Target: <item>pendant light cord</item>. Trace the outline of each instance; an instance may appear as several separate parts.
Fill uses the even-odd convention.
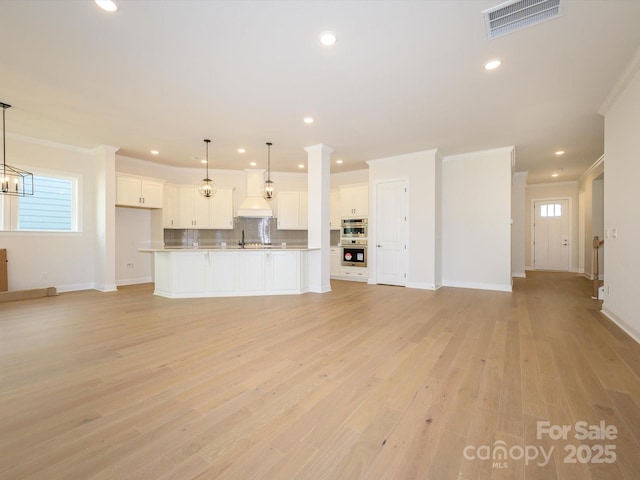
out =
[[[211,140],[207,139],[205,139],[206,147],[206,180],[210,180],[209,177],[208,169],[209,161],[209,144]]]
[[[270,181],[270,149],[272,144],[271,142],[267,142],[268,148],[268,181]]]
[[[6,175],[6,140],[5,119],[5,114],[6,110],[9,106],[10,105],[2,104],[3,110],[3,182]]]

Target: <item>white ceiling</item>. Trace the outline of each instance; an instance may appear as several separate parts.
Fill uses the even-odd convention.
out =
[[[603,118],[596,112],[640,43],[640,1],[568,1],[563,16],[493,40],[487,40],[481,11],[501,1],[259,1],[119,0],[119,11],[111,15],[97,8],[93,1],[20,1],[0,1],[0,101],[14,105],[7,112],[7,132],[90,148],[103,144],[118,146],[122,155],[174,165],[202,168],[194,156],[204,157],[204,138],[211,138],[211,168],[242,169],[253,159],[266,168],[266,141],[272,141],[272,170],[299,171],[297,164],[307,162],[304,147],[322,142],[334,148],[332,159],[344,159],[343,165],[332,164],[332,173],[365,168],[367,160],[439,147],[445,155],[516,145],[516,170],[530,172],[529,183],[548,182],[555,168],[564,168],[556,181],[574,180],[603,153]],[[319,44],[318,34],[326,29],[336,31],[339,41],[330,49]],[[494,57],[503,59],[497,71],[485,71],[482,64]],[[308,114],[316,119],[311,126],[301,121]],[[568,152],[560,160],[553,153],[560,148]],[[244,156],[237,153],[239,146],[248,149]],[[151,156],[150,149],[159,149],[161,155]]]

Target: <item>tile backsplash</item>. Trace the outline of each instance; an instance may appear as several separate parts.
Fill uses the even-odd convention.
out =
[[[244,230],[246,243],[257,243],[278,245],[285,241],[288,246],[307,246],[307,230],[277,230],[277,218],[253,218],[235,217],[234,222],[234,230],[204,229],[164,229],[164,243],[166,247],[192,246],[196,243],[200,246],[218,246],[223,242],[230,246],[238,243],[242,237],[242,231]],[[338,244],[339,230],[331,231],[331,244]]]

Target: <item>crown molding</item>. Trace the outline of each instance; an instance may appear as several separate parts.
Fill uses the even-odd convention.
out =
[[[601,105],[597,112],[604,116],[605,116],[624,91],[640,69],[640,46],[636,51],[630,62],[627,65],[618,79]]]

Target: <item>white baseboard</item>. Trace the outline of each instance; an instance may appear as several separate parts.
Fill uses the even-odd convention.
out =
[[[103,292],[112,292],[117,291],[117,285],[115,284],[95,285],[94,283],[93,289]]]
[[[512,272],[512,277],[519,278],[526,278],[526,274],[525,271],[521,271],[523,272]]]
[[[606,303],[603,303],[601,313],[613,322],[618,326],[634,340],[640,344],[640,332],[630,325],[614,312],[607,308]]]
[[[74,291],[89,290],[96,289],[95,284],[91,283],[83,283],[81,284],[72,284],[57,286],[56,287],[58,293],[70,292]]]
[[[309,285],[309,287],[307,291],[313,293],[326,293],[332,291],[330,283],[326,285],[319,285],[321,286],[315,285]]]
[[[529,265],[528,265],[526,266],[525,267],[525,271],[532,271],[534,270],[533,266]]]
[[[152,283],[153,281],[152,277],[148,276],[146,277],[130,278],[126,279],[122,279],[116,280],[116,285],[119,286],[131,285],[147,283]]]
[[[435,290],[437,289],[435,284],[424,283],[420,282],[407,282],[406,285],[407,288],[421,289],[426,290]]]
[[[512,292],[512,284],[490,284],[470,282],[451,281],[443,280],[443,286],[450,287],[463,288],[498,291]]]

